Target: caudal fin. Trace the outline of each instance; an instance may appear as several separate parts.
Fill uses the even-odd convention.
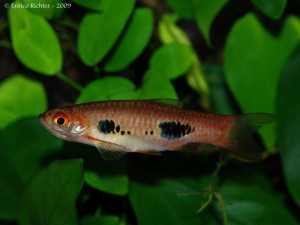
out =
[[[257,161],[263,159],[263,153],[258,143],[254,140],[253,135],[255,131],[265,124],[271,123],[275,118],[273,114],[254,113],[256,114],[247,114],[238,116],[237,120],[234,126],[233,126],[229,135],[230,141],[230,145],[228,148],[228,150],[239,157],[246,160],[253,161]]]

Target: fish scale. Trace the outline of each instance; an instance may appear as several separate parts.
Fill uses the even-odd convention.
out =
[[[179,108],[180,102],[175,100],[163,99],[165,100],[150,100],[106,101],[87,103],[59,108],[50,110],[40,115],[40,121],[47,130],[53,134],[66,140],[79,142],[96,146],[105,159],[116,159],[126,152],[155,153],[165,150],[188,150],[196,144],[204,143],[221,147],[247,160],[257,160],[262,157],[257,144],[251,137],[253,130],[257,129],[264,124],[273,121],[273,116],[269,114],[256,114],[236,115],[228,116],[203,113]],[[60,124],[56,123],[59,118]]]

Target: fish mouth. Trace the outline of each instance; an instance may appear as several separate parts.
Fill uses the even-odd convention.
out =
[[[44,116],[45,118],[44,114],[45,113],[39,115],[39,120],[43,125],[44,121]]]

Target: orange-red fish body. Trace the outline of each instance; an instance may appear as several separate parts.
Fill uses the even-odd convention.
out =
[[[197,143],[206,143],[218,146],[226,149],[230,149],[232,144],[232,130],[236,125],[241,116],[226,116],[202,113],[175,107],[172,100],[167,100],[167,104],[164,102],[152,100],[138,100],[134,101],[108,101],[87,103],[50,110],[40,115],[40,120],[46,129],[55,135],[66,140],[75,141],[96,146],[106,159],[110,159],[117,158],[124,153],[131,152],[153,153],[165,150],[184,150]]]

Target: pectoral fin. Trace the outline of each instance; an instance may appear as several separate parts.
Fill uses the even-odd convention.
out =
[[[91,140],[92,140],[96,147],[99,151],[102,157],[106,160],[113,161],[111,160],[116,160],[122,157],[125,153],[132,152],[132,150],[124,146],[109,142],[101,140],[96,139],[91,137],[87,137]]]

